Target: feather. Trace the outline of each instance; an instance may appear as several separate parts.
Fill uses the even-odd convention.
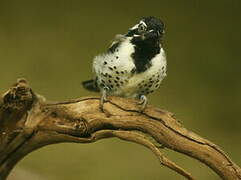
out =
[[[86,89],[90,91],[96,92],[100,92],[100,90],[96,85],[95,81],[93,80],[86,80],[88,81],[83,81],[82,84],[82,86]]]

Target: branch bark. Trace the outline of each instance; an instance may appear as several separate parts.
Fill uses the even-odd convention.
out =
[[[169,168],[183,176],[187,179],[193,180],[194,178],[191,174],[170,160],[161,153],[161,148],[167,148],[179,152],[196,159],[208,166],[219,175],[221,179],[230,180],[241,180],[241,169],[215,144],[186,129],[174,118],[172,113],[156,108],[148,106],[145,112],[140,113],[135,101],[116,97],[108,97],[108,101],[104,105],[104,112],[99,109],[99,98],[95,97],[87,97],[64,102],[50,103],[46,102],[45,98],[33,92],[27,83],[25,79],[19,79],[3,96],[0,101],[0,179],[5,179],[18,161],[31,152],[46,145],[64,142],[89,143],[93,142],[106,138],[117,137],[123,140],[134,142],[143,145],[151,150],[159,160],[161,164]]]

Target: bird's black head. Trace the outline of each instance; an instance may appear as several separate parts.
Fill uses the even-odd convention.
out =
[[[160,45],[161,39],[164,33],[164,23],[160,20],[154,17],[150,16],[151,17],[145,17],[140,20],[138,24],[129,29],[128,33],[124,36],[131,38],[130,41],[134,46],[135,50],[131,57],[133,57],[136,68],[136,72],[139,73],[143,72],[148,69],[151,65],[151,61],[156,55],[160,53]]]
[[[145,17],[140,20],[139,23],[130,28],[126,35],[128,37],[132,37],[137,41],[147,41],[145,42],[151,41],[152,43],[155,42],[159,42],[162,37],[164,33],[164,23],[159,19],[152,16],[148,17]]]

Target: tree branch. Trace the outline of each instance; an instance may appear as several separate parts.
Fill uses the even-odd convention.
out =
[[[43,97],[33,92],[24,79],[19,79],[17,83],[6,92],[0,101],[0,179],[5,179],[18,161],[31,152],[46,145],[64,142],[89,143],[97,141],[104,138],[117,137],[123,140],[134,142],[143,145],[151,150],[159,160],[161,164],[180,174],[188,179],[194,179],[192,175],[165,157],[161,152],[161,148],[167,148],[179,152],[196,159],[205,164],[217,173],[222,179],[231,180],[241,179],[241,170],[218,146],[194,133],[186,129],[175,119],[171,113],[160,109],[148,106],[144,113],[139,113],[139,109],[134,100],[115,97],[108,97],[108,102],[104,104],[104,112],[99,109],[99,98],[93,97],[89,97],[56,103],[47,103]]]

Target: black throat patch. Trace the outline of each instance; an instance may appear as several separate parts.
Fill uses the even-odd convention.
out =
[[[136,72],[139,73],[146,71],[152,65],[151,63],[151,59],[161,52],[160,51],[159,41],[153,40],[144,41],[138,38],[133,38],[130,42],[136,46],[134,46],[135,50],[132,56],[134,60],[134,63],[136,67]]]

